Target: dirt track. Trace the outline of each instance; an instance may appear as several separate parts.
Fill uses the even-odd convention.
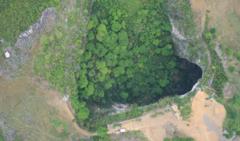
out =
[[[208,96],[205,92],[199,91],[193,99],[192,102],[192,114],[189,121],[185,121],[177,117],[176,110],[174,111],[167,112],[161,115],[161,114],[155,117],[151,116],[155,113],[153,112],[149,113],[143,116],[139,119],[128,120],[121,122],[122,127],[120,128],[124,128],[129,131],[134,130],[139,130],[143,132],[147,138],[151,141],[162,141],[165,137],[173,135],[184,135],[192,137],[197,141],[222,141],[226,140],[222,135],[222,126],[225,116],[226,112],[225,111],[224,106],[218,103],[214,100],[207,100]],[[119,129],[109,127],[109,131],[112,133],[116,133]]]

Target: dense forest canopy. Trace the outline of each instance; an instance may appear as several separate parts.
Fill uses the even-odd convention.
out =
[[[43,47],[37,57],[34,68],[37,74],[42,76],[63,93],[71,94],[71,102],[78,121],[88,127],[95,123],[98,117],[106,111],[96,111],[99,107],[102,109],[107,109],[114,103],[123,103],[145,105],[156,101],[163,96],[170,95],[182,94],[190,90],[192,86],[201,75],[201,70],[197,71],[196,75],[189,75],[192,70],[200,68],[191,65],[188,61],[181,59],[175,55],[171,33],[172,28],[166,11],[166,0],[95,0],[88,12],[87,24],[79,25],[79,20],[83,21],[77,12],[70,14],[69,24],[57,26],[54,32],[41,38],[41,44]],[[138,115],[139,111],[135,110],[132,115]],[[64,30],[67,25],[67,30]]]
[[[87,44],[80,59],[80,73],[78,77],[79,83],[79,99],[91,102],[104,104],[110,101],[137,103],[148,103],[162,94],[164,89],[172,80],[172,75],[176,68],[176,58],[173,51],[173,47],[171,37],[171,27],[167,15],[164,13],[163,0],[159,1],[153,0],[146,2],[142,2],[143,4],[139,10],[129,12],[125,7],[124,4],[118,1],[99,0],[94,3],[90,20],[88,24]]]

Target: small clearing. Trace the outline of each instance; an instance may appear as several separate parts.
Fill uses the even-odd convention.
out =
[[[192,100],[192,114],[188,121],[183,121],[179,115],[177,108],[173,108],[173,110],[162,113],[164,109],[159,109],[158,111],[150,112],[139,118],[125,121],[121,122],[121,127],[120,127],[116,128],[110,125],[109,130],[110,133],[117,133],[120,128],[126,129],[127,131],[138,130],[142,131],[147,138],[151,141],[162,141],[165,137],[176,136],[174,135],[183,136],[188,136],[193,138],[197,141],[223,141],[227,140],[222,136],[222,127],[223,123],[226,113],[224,106],[217,102],[213,99],[208,99],[208,95],[202,91],[198,91],[196,95]],[[157,116],[156,113],[160,113]],[[174,107],[176,106],[171,106]]]

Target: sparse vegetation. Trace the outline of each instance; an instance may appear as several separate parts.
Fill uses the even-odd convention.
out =
[[[142,132],[138,131],[130,131],[132,132],[128,132],[118,135],[114,135],[111,137],[112,141],[121,141],[125,140],[130,141],[148,141],[148,139],[144,136]]]
[[[129,119],[135,118],[141,116],[143,113],[143,111],[141,107],[138,107],[134,106],[128,111],[117,114],[111,115],[101,115],[101,114],[94,116],[93,115],[89,121],[94,121],[95,123],[93,124],[89,123],[85,123],[85,126],[89,128],[90,129],[95,129],[99,127],[104,127],[108,124],[111,124],[115,122],[119,122],[124,120]]]
[[[221,97],[223,96],[223,89],[225,84],[228,80],[227,76],[226,75],[225,71],[222,64],[221,60],[217,54],[215,50],[216,42],[215,44],[216,33],[216,29],[214,28],[209,28],[208,25],[209,18],[208,15],[206,19],[205,30],[203,34],[203,37],[206,43],[207,43],[208,49],[210,51],[211,59],[211,65],[209,69],[208,67],[207,73],[208,73],[212,74],[210,76],[214,78],[209,78],[207,79],[212,80],[212,84],[211,85],[215,90],[217,95]]]
[[[229,66],[228,69],[229,72],[232,73],[235,71],[235,67],[233,66]]]
[[[208,45],[209,50],[210,50],[212,62],[213,66],[210,71],[214,77],[213,81],[212,86],[216,91],[216,94],[221,97],[217,99],[223,103],[224,103],[227,113],[227,115],[224,122],[224,128],[226,129],[225,136],[230,138],[231,137],[235,134],[240,136],[240,102],[240,96],[238,90],[237,92],[234,96],[234,97],[229,100],[224,100],[222,97],[224,85],[228,79],[225,73],[220,59],[216,53],[214,49],[215,47],[214,40],[216,36],[216,31],[214,28],[208,29],[208,27],[206,27],[205,31],[204,36],[203,36]],[[226,50],[226,54],[231,57],[236,56],[237,59],[237,56],[238,52],[233,52],[235,51],[231,48],[227,48]],[[235,67],[233,66],[229,66],[227,70],[231,73],[235,71]]]
[[[164,141],[194,141],[194,139],[193,138],[185,137],[174,137],[172,138],[165,138]]]
[[[4,139],[3,134],[1,128],[0,130],[0,141],[4,141]]]
[[[107,132],[108,131],[107,128],[103,127],[99,127],[97,130],[97,136],[93,137],[94,141],[111,141],[109,136]]]
[[[214,46],[211,46],[209,50],[210,50],[212,59],[212,67],[211,65],[213,74],[214,77],[213,78],[212,87],[216,90],[216,94],[219,96],[223,96],[223,89],[225,84],[228,80],[227,75],[226,77],[225,71],[223,67],[220,59],[216,53],[213,49],[212,47]]]
[[[189,0],[169,0],[167,1],[168,5],[168,13],[171,18],[173,18],[175,26],[179,29],[181,33],[182,33],[188,38],[192,38],[195,36],[196,32],[196,26],[194,22],[194,19],[191,7],[190,2]]]
[[[52,132],[60,137],[65,139],[67,138],[69,134],[68,130],[68,126],[67,123],[66,123],[61,120],[56,118],[57,119],[53,119],[50,121],[50,125],[51,124],[53,128],[52,127]]]
[[[182,118],[185,120],[189,118],[191,114],[192,109],[191,108],[191,99],[192,95],[189,95],[183,98],[178,98],[178,96],[175,100],[176,105],[177,104],[181,114]]]
[[[234,97],[225,104],[225,107],[227,111],[227,116],[224,123],[224,128],[229,132],[225,134],[227,137],[231,137],[235,133],[238,135],[240,135],[240,93],[238,92]]]
[[[240,22],[240,18],[237,12],[233,10],[229,10],[226,17],[228,22],[229,22],[229,27],[230,25],[232,30],[229,30],[226,35],[230,35],[230,37],[225,37],[223,41],[225,48],[227,51],[231,50],[231,53],[225,53],[227,54],[229,58],[233,58],[238,60],[239,63],[240,61],[240,49],[238,44],[239,44],[240,27],[239,24]]]
[[[34,69],[35,73],[42,77],[50,82],[51,86],[59,90],[63,94],[69,94],[72,104],[72,106],[75,110],[76,117],[79,122],[85,120],[89,116],[89,111],[86,107],[86,102],[80,102],[77,95],[78,91],[78,83],[77,77],[79,74],[79,65],[80,57],[83,51],[82,44],[82,40],[85,35],[86,22],[81,22],[85,20],[86,15],[82,14],[80,9],[76,9],[68,13],[69,18],[69,22],[67,24],[67,29],[65,28],[66,24],[63,20],[61,24],[56,26],[55,30],[50,33],[46,35],[42,36],[40,42],[42,47],[34,60]],[[82,1],[76,6],[83,6],[87,7],[89,3]],[[79,29],[79,27],[80,26],[83,28]]]

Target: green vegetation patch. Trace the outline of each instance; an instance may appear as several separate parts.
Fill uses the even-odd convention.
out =
[[[227,129],[228,133],[226,135],[227,137],[231,137],[235,133],[238,135],[240,135],[240,93],[238,92],[239,93],[235,95],[232,99],[228,101],[229,102],[225,104],[225,107],[227,111],[227,116],[224,123],[224,128]]]
[[[171,26],[166,15],[162,9],[164,1],[158,1],[151,0],[145,4],[143,8],[139,8],[137,12],[129,14],[121,3],[114,1],[96,1],[93,6],[92,13],[88,26],[87,44],[82,55],[81,56],[79,80],[79,99],[85,100],[87,99],[95,103],[105,104],[107,98],[109,102],[113,101],[142,104],[151,102],[162,94],[164,89],[172,80],[171,76],[175,70],[176,64],[176,59],[173,52],[171,37]]]
[[[88,122],[85,123],[85,126],[90,129],[95,129],[97,128],[106,126],[106,125],[122,121],[127,119],[131,119],[136,118],[142,115],[144,111],[141,107],[133,106],[128,111],[117,114],[112,115],[100,114],[95,115],[91,115],[91,117]],[[94,122],[94,124],[91,123]]]
[[[77,94],[78,92],[78,80],[76,79],[79,74],[79,66],[80,56],[82,55],[83,49],[82,44],[83,44],[82,40],[85,34],[86,22],[82,22],[87,20],[85,18],[84,12],[76,8],[66,13],[68,20],[62,19],[52,32],[42,36],[40,42],[41,47],[38,54],[34,59],[34,70],[36,74],[50,82],[51,86],[59,90],[63,94],[67,94],[71,95],[72,106],[75,110],[77,119],[82,121],[88,117],[90,111],[86,107],[86,102],[79,102]],[[88,7],[88,3],[85,1],[78,1],[77,6],[81,6]],[[68,1],[64,1],[65,3]]]
[[[144,105],[156,101],[163,96],[166,89],[174,80],[181,79],[178,66],[177,58],[174,53],[173,44],[171,36],[171,25],[165,8],[166,0],[131,0],[133,1],[124,0],[120,1],[116,0],[98,0],[93,2],[92,8],[88,10],[90,15],[82,15],[83,12],[79,9],[71,12],[68,16],[68,20],[57,26],[53,32],[41,38],[41,48],[38,55],[35,60],[34,68],[36,73],[50,82],[52,85],[63,93],[70,94],[72,106],[75,112],[76,119],[79,124],[89,129],[98,129],[116,121],[137,117],[143,113],[142,108],[135,108],[139,105]],[[108,115],[113,111],[108,111],[110,106],[115,102],[137,104],[128,111],[114,115]],[[183,111],[186,115],[190,112],[187,109]],[[133,6],[133,9],[128,8]],[[87,21],[88,23],[82,22]]]
[[[91,141],[126,141],[124,140],[129,141],[148,141],[148,140],[144,135],[142,132],[138,131],[130,131],[125,133],[117,134],[108,135],[107,133],[107,129],[105,128],[99,128],[97,131],[97,135],[93,137],[92,137]]]
[[[142,132],[138,131],[130,131],[132,132],[127,132],[119,135],[115,135],[111,136],[111,140],[114,141],[121,141],[125,140],[130,141],[148,141],[148,140],[144,135]]]
[[[94,109],[94,106],[110,106],[113,102],[130,103],[135,103],[142,105],[156,101],[164,92],[164,88],[171,83],[173,74],[176,70],[176,57],[173,51],[173,44],[171,38],[171,26],[168,17],[163,9],[165,0],[159,1],[153,0],[146,2],[138,0],[128,2],[124,1],[120,2],[116,1],[108,1],[100,0],[94,2],[92,9],[91,16],[87,28],[88,29],[86,46],[84,48],[81,56],[79,65],[80,69],[77,75],[78,87],[78,96],[74,99],[78,99],[81,104],[85,101],[89,109]],[[142,5],[137,4],[137,9],[129,11],[125,6],[126,3],[138,3],[141,2],[144,4]],[[90,117],[96,117],[95,113],[90,110]],[[123,117],[130,115],[132,117],[130,113],[126,115],[119,115],[117,119]],[[81,108],[79,108],[75,111],[81,112]],[[82,122],[83,118],[78,120]],[[91,121],[84,123],[93,123]],[[97,128],[98,126],[98,122],[96,122]]]
[[[208,75],[213,76],[213,77],[212,86],[215,90],[218,97],[217,98],[222,104],[223,102],[227,112],[227,115],[224,122],[224,128],[226,129],[225,136],[230,138],[231,137],[235,134],[240,136],[240,96],[239,92],[234,95],[234,97],[228,100],[224,100],[223,97],[223,89],[225,84],[228,80],[228,79],[224,70],[221,60],[217,54],[215,50],[215,46],[216,46],[215,42],[216,34],[216,29],[214,28],[208,28],[208,23],[207,23],[209,19],[207,17],[205,30],[203,36],[203,37],[207,44],[211,55],[211,66],[207,71]],[[234,68],[235,67],[231,66],[228,68],[230,72],[234,72]],[[229,54],[233,54],[232,50],[230,49],[225,53]],[[208,80],[212,78],[209,77]]]
[[[0,141],[5,141],[3,135],[1,128],[0,131]]]
[[[50,120],[50,124],[52,125],[52,130],[50,131],[54,134],[58,135],[58,137],[65,138],[67,138],[69,134],[68,130],[68,126],[66,122],[65,124],[65,122],[61,120],[56,118],[57,119],[54,119]]]
[[[208,23],[209,19],[207,15],[204,33],[203,34],[203,38],[207,44],[209,52],[210,52],[211,58],[211,64],[207,71],[206,71],[210,77],[205,80],[207,81],[212,80],[212,86],[215,90],[217,95],[221,97],[223,96],[223,89],[225,84],[228,80],[224,69],[221,60],[217,54],[215,50],[216,45],[215,41],[216,35],[216,29],[214,28],[210,28],[208,27]],[[206,85],[208,85],[207,83]]]
[[[21,32],[25,31],[31,25],[40,17],[42,11],[48,7],[55,6],[58,2],[59,4],[59,0],[0,0],[0,39],[3,39],[8,42],[13,43],[14,43],[17,38]]]
[[[177,104],[180,111],[181,115],[185,121],[187,119],[191,116],[192,109],[191,108],[191,99],[194,94],[190,94],[188,95],[183,98],[176,97],[174,102]]]
[[[175,137],[171,138],[165,138],[164,141],[194,141],[194,139],[189,137]]]

